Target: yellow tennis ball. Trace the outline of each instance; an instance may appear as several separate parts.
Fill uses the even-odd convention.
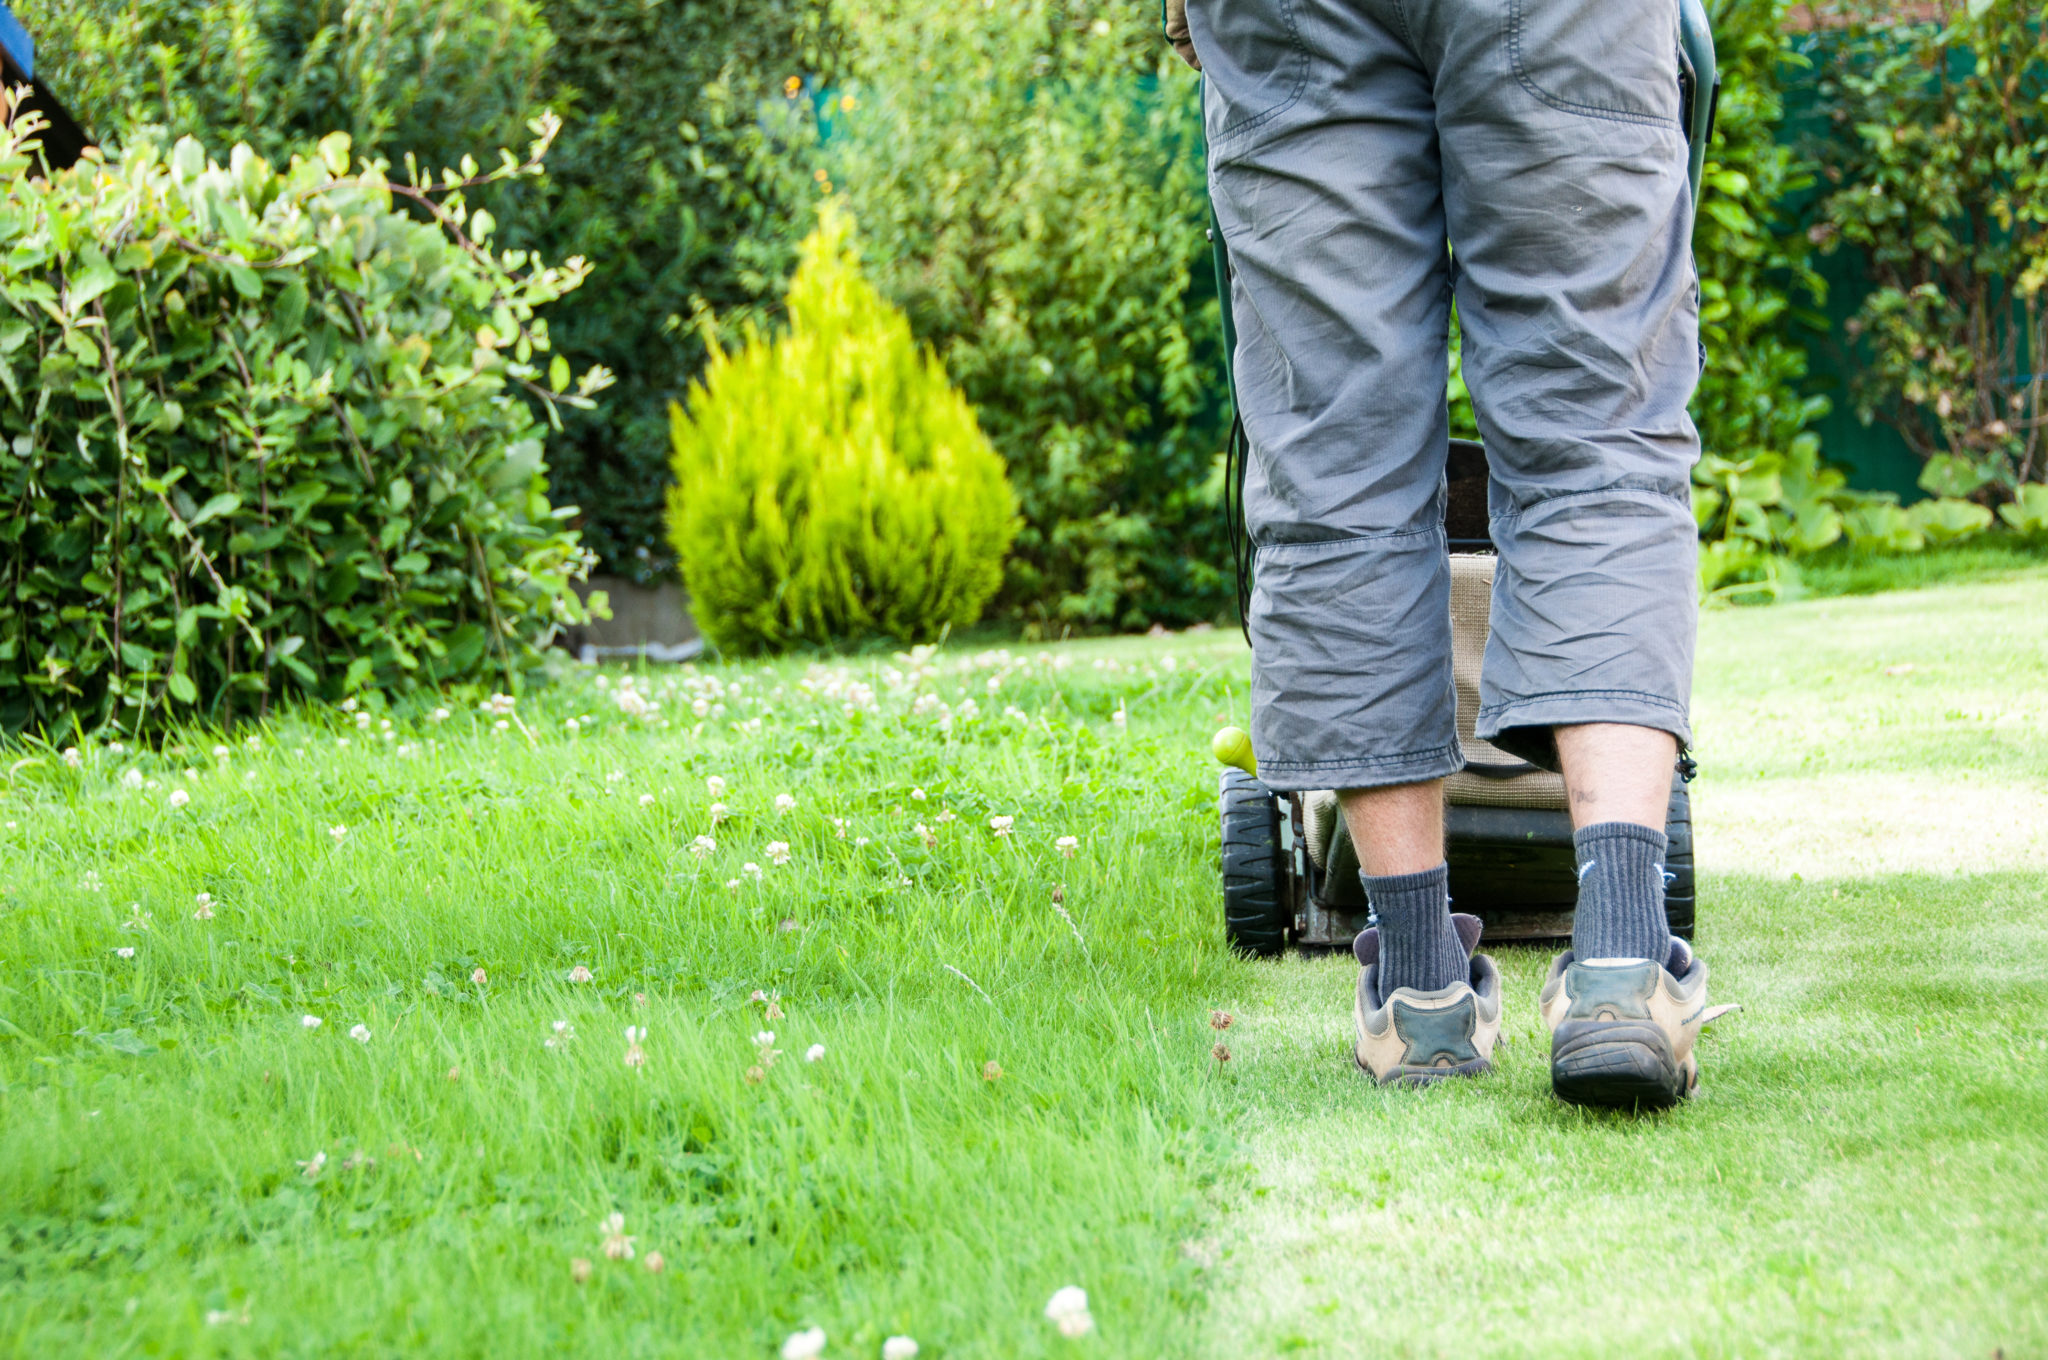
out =
[[[1249,734],[1242,727],[1228,726],[1217,731],[1212,739],[1211,750],[1216,759],[1223,764],[1236,767],[1250,774],[1257,775],[1257,764]]]

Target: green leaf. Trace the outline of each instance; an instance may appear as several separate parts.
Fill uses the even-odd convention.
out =
[[[189,525],[196,528],[220,516],[232,513],[241,506],[241,497],[237,494],[224,492],[211,497],[188,521]]]
[[[69,280],[68,300],[74,310],[82,310],[92,301],[107,292],[120,282],[120,277],[104,259],[95,256],[83,271]]]
[[[344,685],[345,689],[352,692],[360,689],[370,681],[374,674],[374,665],[369,657],[359,657],[352,661],[347,669]]]
[[[557,354],[550,360],[549,375],[550,385],[553,391],[560,393],[567,389],[571,381],[571,371],[568,363],[562,354]]]
[[[181,702],[190,705],[198,702],[198,688],[188,676],[180,672],[173,672],[167,681],[167,687],[172,696]]]
[[[235,291],[245,299],[256,300],[261,298],[263,291],[262,283],[254,270],[245,265],[230,261],[223,266],[228,274]]]
[[[430,560],[427,555],[412,551],[391,562],[391,568],[394,573],[412,575],[425,571],[430,566]]]
[[[298,332],[308,307],[308,291],[303,278],[293,277],[280,292],[271,309],[271,328],[279,334],[290,335]]]

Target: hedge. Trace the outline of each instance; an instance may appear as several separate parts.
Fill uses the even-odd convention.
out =
[[[0,529],[0,728],[157,727],[201,714],[216,721],[259,710],[295,690],[330,697],[371,686],[398,691],[522,671],[556,623],[582,616],[569,582],[588,562],[545,494],[542,431],[530,402],[586,404],[607,376],[591,371],[573,391],[559,357],[542,373],[548,334],[533,309],[575,288],[588,266],[493,255],[489,215],[467,209],[465,190],[533,173],[553,127],[542,124],[532,159],[484,175],[448,173],[438,189],[389,182],[374,164],[349,172],[349,138],[335,133],[281,174],[244,145],[221,167],[189,138],[166,152],[138,139],[118,162],[89,159],[47,181],[27,175],[34,119],[22,118],[0,140],[0,488],[10,505]]]

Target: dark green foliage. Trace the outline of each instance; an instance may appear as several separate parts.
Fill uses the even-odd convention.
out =
[[[139,128],[159,128],[163,143],[188,134],[220,148],[244,141],[276,165],[335,130],[350,133],[356,153],[399,161],[410,150],[423,166],[456,165],[465,154],[483,157],[519,141],[547,86],[551,37],[531,0],[182,0],[16,0],[13,8],[38,41],[38,65],[90,133],[114,145]]]
[[[1218,500],[1225,411],[1208,251],[1196,79],[1161,42],[1157,9],[1018,0],[991,7],[944,0],[845,0],[838,8],[854,41],[854,106],[837,105],[825,147],[832,180],[852,203],[875,279],[937,351],[1006,461],[1024,519],[996,608],[1035,632],[1193,622],[1224,613],[1229,593]]]
[[[1818,302],[1824,287],[1809,263],[1812,246],[1798,224],[1785,218],[1779,203],[1812,184],[1812,167],[1776,138],[1784,113],[1782,79],[1793,66],[1803,65],[1783,27],[1787,0],[1724,0],[1713,7],[1713,27],[1723,86],[1703,181],[1693,242],[1702,286],[1701,335],[1708,360],[1691,408],[1707,455],[1735,461],[1790,450],[1827,408],[1826,400],[1802,394],[1808,366],[1795,326],[1794,299]]]
[[[2048,478],[2048,219],[2048,33],[2039,4],[2013,0],[1940,1],[1914,10],[1924,21],[1905,23],[1884,12],[1848,30],[1820,92],[1836,133],[1815,229],[1828,248],[1861,247],[1874,287],[1847,329],[1863,343],[1864,374],[1854,393],[1859,418],[1889,422],[1927,464],[1920,483],[1928,491],[1987,502],[2008,500],[2023,484]]]
[[[705,350],[689,318],[701,300],[731,323],[774,306],[810,221],[810,94],[831,69],[834,42],[824,0],[106,0],[28,0],[17,7],[42,44],[42,60],[89,129],[117,140],[134,128],[158,126],[223,147],[242,140],[275,161],[336,129],[352,132],[357,152],[441,167],[518,142],[525,120],[545,104],[564,115],[564,132],[549,159],[547,181],[500,187],[483,198],[502,224],[503,243],[593,264],[576,305],[555,315],[557,346],[575,365],[606,364],[621,379],[600,410],[570,414],[550,453],[559,499],[581,504],[584,538],[608,569],[648,580],[671,570],[661,519],[668,445],[666,408],[702,364]],[[800,80],[797,99],[782,94],[791,76]]]
[[[668,403],[679,400],[706,356],[699,330],[685,322],[701,302],[734,327],[776,305],[795,261],[795,245],[813,224],[808,148],[814,132],[809,92],[831,64],[833,36],[819,0],[541,0],[555,39],[551,73],[566,107],[564,136],[549,158],[549,185],[506,216],[508,239],[536,246],[550,258],[587,257],[594,270],[573,304],[554,317],[556,343],[575,363],[602,363],[620,376],[600,410],[569,416],[550,457],[563,498],[581,504],[584,538],[609,570],[648,580],[673,570],[661,521],[668,460]],[[783,93],[792,78],[800,82],[795,99]]]
[[[603,374],[558,399],[537,387],[546,331],[532,310],[574,287],[582,275],[458,245],[453,227],[482,242],[492,226],[456,192],[412,195],[432,221],[398,210],[380,173],[348,174],[348,138],[338,133],[282,174],[243,147],[224,170],[187,138],[166,156],[141,139],[111,168],[90,159],[46,182],[30,176],[20,123],[0,146],[0,493],[0,728],[57,731],[75,724],[141,730],[200,715],[221,719],[258,710],[288,691],[402,690],[524,669],[555,621],[582,615],[568,584],[584,558],[546,499],[540,427],[522,389],[549,401],[584,402]],[[558,357],[547,380],[561,394],[571,375]]]

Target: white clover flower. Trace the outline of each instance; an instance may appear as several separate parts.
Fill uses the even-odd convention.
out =
[[[814,1043],[805,1052],[805,1061],[815,1063],[821,1060],[825,1055],[825,1046],[820,1043]]]
[[[783,1342],[779,1353],[782,1360],[816,1360],[823,1352],[826,1342],[826,1336],[822,1328],[813,1327],[792,1334]]]
[[[254,734],[245,738],[244,743],[246,749],[253,753],[261,750],[261,739]]]
[[[484,968],[479,966],[472,972],[470,979],[473,984],[480,987],[486,985],[488,981],[488,976]]]
[[[726,881],[726,886],[728,890],[737,891],[741,885],[741,880],[737,878],[733,878]]]
[[[146,931],[152,929],[153,914],[142,909],[139,903],[130,903],[130,916],[122,925],[121,929],[133,931]]]
[[[1074,858],[1079,845],[1078,838],[1069,835],[1058,837],[1055,843],[1056,847],[1065,858],[1070,859]]]
[[[708,795],[715,800],[723,798],[728,788],[727,781],[722,777],[714,775],[706,778],[706,784]]]
[[[863,847],[871,843],[871,839],[864,836],[854,838],[853,844],[856,848]]]
[[[316,1178],[324,1167],[327,1159],[324,1150],[316,1152],[312,1159],[296,1163],[301,1167],[303,1176],[308,1180]]]
[[[348,835],[348,828],[344,825],[337,824],[329,828],[329,835],[337,845],[341,844]]]
[[[919,1345],[913,1338],[902,1335],[888,1337],[884,1342],[882,1349],[882,1360],[913,1360],[919,1353]]]
[[[503,733],[509,730],[510,725],[508,720],[500,719],[493,722],[492,729],[495,733]]]
[[[436,707],[429,715],[430,721],[438,724],[446,721],[451,715],[450,710],[445,707]]]
[[[781,841],[771,841],[764,846],[763,853],[775,866],[783,866],[789,864],[791,857],[791,849],[788,843]]]
[[[1004,838],[1010,835],[1015,820],[1013,816],[1005,815],[997,815],[989,818],[989,825],[994,835],[998,838]]]
[[[643,807],[650,806],[655,803],[656,799],[654,794],[649,793],[644,793],[638,797],[638,804]]]
[[[711,836],[700,834],[693,839],[689,846],[690,852],[699,859],[708,858],[716,849],[716,842]]]
[[[125,959],[131,959],[135,957],[136,951],[135,947],[131,946],[122,946],[114,949],[113,952],[119,957]]]
[[[225,745],[216,744],[212,749],[212,754],[216,760],[223,761],[227,760],[231,754],[230,749]]]
[[[1127,713],[1120,700],[1117,710],[1111,716],[1111,722],[1120,731],[1127,727]]]
[[[794,811],[797,805],[796,800],[791,794],[783,793],[776,796],[773,803],[774,810],[779,815],[786,815]]]
[[[364,730],[370,727],[372,719],[370,714],[366,712],[356,712],[354,719],[355,725],[358,730]]]
[[[605,1219],[600,1226],[605,1235],[603,1243],[603,1251],[608,1258],[618,1260],[631,1260],[634,1255],[634,1239],[624,1233],[624,1216],[615,1211]]]
[[[910,792],[909,796],[912,800],[919,801],[925,801],[927,797],[925,790],[920,787],[914,787]]]
[[[140,788],[145,780],[139,769],[131,767],[122,774],[120,782],[123,787],[131,790]]]
[[[750,878],[757,882],[761,879],[762,871],[759,865],[753,862],[747,862],[742,865],[742,877]]]
[[[846,832],[847,824],[845,819],[834,816],[828,819],[835,830],[836,837],[842,840],[846,839]]]
[[[62,753],[62,760],[65,765],[72,768],[79,768],[82,763],[82,755],[77,747],[72,746],[64,749]]]
[[[183,789],[174,789],[167,797],[167,806],[173,810],[181,809],[191,802],[189,793]]]
[[[1089,1310],[1086,1292],[1079,1287],[1070,1285],[1057,1290],[1045,1307],[1045,1316],[1055,1324],[1062,1335],[1069,1338],[1078,1338],[1093,1329],[1094,1323]]]
[[[362,1044],[367,1044],[371,1037],[371,1032],[366,1025],[359,1023],[350,1028],[349,1037]]]
[[[300,1020],[302,1027],[308,1030],[316,1030],[324,1023],[320,1017],[305,1013]]]
[[[624,1036],[632,1043],[639,1043],[644,1041],[648,1032],[645,1026],[629,1026],[624,1029]]]
[[[514,696],[500,693],[492,695],[485,705],[490,712],[499,717],[507,717],[513,713],[517,701]]]
[[[770,1048],[775,1044],[776,1036],[773,1031],[762,1030],[753,1035],[753,1043],[759,1048]]]
[[[623,771],[614,770],[606,775],[606,785],[624,781],[627,776]]]
[[[339,705],[340,710],[347,713],[354,713],[359,706],[359,700],[352,696],[343,700]]]
[[[708,809],[708,813],[711,823],[715,827],[730,819],[730,812],[727,806],[721,802],[713,802]]]
[[[193,919],[204,921],[214,919],[214,901],[209,892],[201,891],[195,897],[196,908],[193,914]]]
[[[592,981],[593,975],[591,971],[587,966],[579,964],[575,966],[568,972],[567,979],[571,984],[583,984]]]

